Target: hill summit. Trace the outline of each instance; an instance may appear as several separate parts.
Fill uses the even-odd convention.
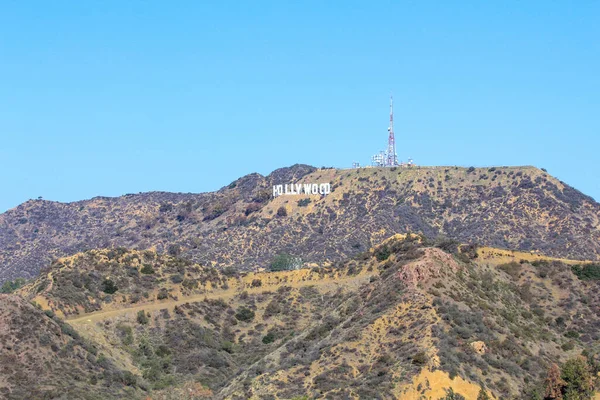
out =
[[[329,264],[365,251],[386,238],[398,233],[414,232],[432,238],[442,235],[460,242],[544,253],[551,256],[576,259],[597,259],[600,255],[600,204],[542,170],[532,167],[460,168],[456,167],[370,168],[344,170],[295,165],[277,170],[266,176],[255,173],[242,177],[215,192],[196,194],[155,192],[134,194],[113,198],[101,197],[70,203],[32,200],[0,215],[0,282],[18,277],[33,277],[54,259],[89,249],[123,247],[135,249],[150,249],[218,267],[232,266],[247,270],[267,267],[277,254],[284,253],[297,257],[305,264]],[[273,197],[272,185],[292,183],[325,183],[331,183],[331,193],[327,195],[303,195]]]

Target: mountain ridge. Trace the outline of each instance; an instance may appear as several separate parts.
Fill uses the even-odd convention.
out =
[[[32,277],[53,259],[93,248],[122,247],[142,249],[155,248],[159,251],[185,255],[195,261],[221,266],[233,265],[243,269],[266,267],[277,253],[284,252],[303,257],[304,262],[334,262],[363,251],[384,238],[397,233],[420,232],[431,238],[441,234],[458,241],[529,251],[539,251],[552,256],[580,259],[598,259],[600,252],[600,205],[591,198],[534,167],[500,167],[478,168],[441,167],[334,169],[322,169],[299,164],[276,170],[266,176],[257,173],[247,174],[214,192],[192,193],[150,192],[113,197],[99,197],[68,203],[31,200],[0,215],[0,281],[23,277]],[[331,182],[333,192],[327,196],[288,196],[272,197],[272,185],[293,182]]]

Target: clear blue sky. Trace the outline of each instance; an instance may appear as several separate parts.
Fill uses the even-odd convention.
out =
[[[600,1],[316,1],[312,2],[256,1],[54,1],[4,1],[0,13],[0,212],[31,198],[71,201],[102,195],[112,196],[151,190],[197,192],[214,190],[249,172],[263,173],[296,163],[349,168],[354,160],[367,164],[371,155],[386,146],[389,93],[394,93],[399,158],[413,157],[420,165],[533,165],[547,168],[550,173],[600,200],[600,22]]]

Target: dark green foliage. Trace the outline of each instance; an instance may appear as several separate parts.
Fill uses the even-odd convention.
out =
[[[288,215],[285,207],[282,206],[278,208],[276,215],[279,217],[284,217]]]
[[[274,332],[270,331],[262,338],[262,342],[265,344],[269,344],[275,341],[276,340],[276,336]]]
[[[388,245],[384,245],[382,246],[381,246],[375,250],[375,256],[378,261],[383,261],[387,260],[390,256],[391,255],[391,251]]]
[[[111,280],[107,278],[107,279],[104,280],[102,284],[102,289],[105,293],[110,294],[114,294],[118,289],[115,283]]]
[[[576,331],[570,330],[565,333],[565,337],[575,339],[579,338],[580,334]]]
[[[153,268],[150,264],[146,264],[142,267],[141,272],[141,273],[149,275],[150,274],[154,274],[154,272],[155,272]]]
[[[564,343],[561,347],[562,350],[565,351],[569,351],[573,349],[574,347],[574,343],[571,341]]]
[[[306,198],[298,201],[297,204],[300,207],[305,207],[312,202],[310,198]]]
[[[138,311],[137,316],[136,318],[138,323],[143,325],[148,324],[149,320],[148,316],[146,314],[143,310],[139,310],[141,311]]]
[[[585,265],[575,265],[571,267],[572,271],[579,279],[587,281],[588,280],[600,280],[600,264],[587,264]]]
[[[18,278],[13,281],[7,281],[4,283],[0,289],[0,293],[11,293],[21,287],[25,284],[26,280],[22,278]]]
[[[298,265],[298,260],[294,257],[289,254],[283,253],[276,256],[271,263],[269,267],[270,271],[280,271],[296,269]]]
[[[225,351],[230,354],[233,354],[234,352],[234,345],[233,343],[229,341],[226,341],[222,343],[221,349]]]
[[[243,322],[248,322],[254,319],[255,315],[254,311],[251,310],[245,307],[240,307],[235,315],[235,317],[239,320]]]
[[[561,370],[561,376],[565,383],[565,386],[563,392],[565,400],[588,400],[592,398],[594,390],[594,383],[589,364],[584,357],[577,357],[567,361],[563,366]]]

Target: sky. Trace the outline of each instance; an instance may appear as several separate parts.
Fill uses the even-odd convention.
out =
[[[567,1],[260,1],[60,1],[4,1],[0,10],[0,213],[32,198],[67,201],[148,191],[202,192],[215,190],[248,173],[268,174],[272,170],[297,163],[348,168],[355,160],[366,166],[372,155],[386,147],[390,93],[394,96],[397,151],[401,161],[412,157],[418,165],[500,166],[535,165],[600,201],[600,39],[600,2],[591,0]]]

